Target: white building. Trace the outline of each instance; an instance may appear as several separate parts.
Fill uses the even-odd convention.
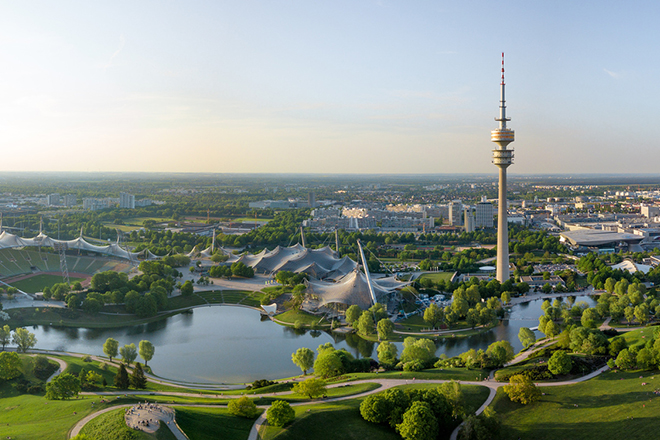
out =
[[[119,208],[134,209],[135,207],[135,196],[131,194],[125,193],[120,193],[119,202]]]
[[[47,196],[47,202],[48,206],[60,206],[60,194],[58,193],[54,193]]]
[[[463,206],[461,200],[453,200],[449,205],[449,219],[450,225],[455,226],[461,226],[463,223]]]
[[[475,228],[493,228],[493,222],[494,216],[493,211],[493,207],[492,203],[488,202],[484,196],[482,199],[476,206]]]
[[[77,205],[77,196],[74,194],[68,194],[64,196],[64,205],[67,207],[71,207]]]
[[[465,232],[474,232],[476,228],[475,226],[476,224],[476,220],[475,213],[471,207],[467,207],[464,211],[464,216]]]

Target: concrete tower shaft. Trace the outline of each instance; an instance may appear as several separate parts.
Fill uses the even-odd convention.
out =
[[[499,118],[494,119],[499,122],[499,127],[491,132],[491,141],[496,143],[499,147],[493,150],[493,164],[499,168],[498,225],[496,279],[502,283],[510,278],[509,267],[508,230],[507,205],[507,169],[513,162],[513,149],[507,149],[508,145],[515,140],[515,132],[507,127],[507,123],[511,119],[506,117],[505,85],[504,76],[504,53],[502,53],[501,93],[500,104],[500,113]]]

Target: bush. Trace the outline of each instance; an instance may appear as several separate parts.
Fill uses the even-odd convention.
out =
[[[288,402],[280,400],[276,400],[267,411],[267,420],[270,425],[278,427],[282,427],[295,419],[295,412]]]
[[[250,399],[244,396],[243,397],[236,399],[231,400],[228,405],[228,410],[232,415],[248,418],[252,418],[256,417],[260,413],[255,403]]]
[[[424,363],[418,360],[413,360],[403,364],[403,370],[406,371],[420,371],[424,369]]]
[[[252,384],[246,387],[246,389],[250,390],[251,389],[256,389],[265,387],[277,384],[277,382],[264,379],[258,379],[260,380],[255,380]]]
[[[92,360],[91,356],[87,355],[86,355],[81,358],[81,360],[84,362],[88,362],[86,363],[92,362]]]

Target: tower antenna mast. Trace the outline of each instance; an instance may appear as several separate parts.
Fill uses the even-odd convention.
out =
[[[496,279],[502,283],[510,278],[509,265],[508,232],[507,203],[507,169],[513,162],[513,149],[508,149],[508,145],[515,140],[515,135],[514,131],[507,127],[507,123],[511,119],[506,117],[504,53],[502,53],[502,58],[500,92],[500,115],[495,120],[499,122],[499,128],[491,131],[491,141],[497,144],[497,148],[493,150],[493,164],[499,168],[498,224],[497,233],[497,252]]]

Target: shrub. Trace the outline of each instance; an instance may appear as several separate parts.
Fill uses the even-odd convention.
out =
[[[267,420],[270,425],[278,427],[282,427],[288,423],[294,420],[295,416],[295,412],[288,402],[280,400],[276,400],[267,411]]]
[[[236,399],[231,400],[228,405],[228,409],[231,414],[242,417],[248,418],[252,418],[256,417],[260,413],[255,403],[250,399],[244,396],[243,397]]]
[[[424,369],[424,365],[421,361],[417,360],[413,360],[403,364],[403,370],[406,371],[420,371]]]

